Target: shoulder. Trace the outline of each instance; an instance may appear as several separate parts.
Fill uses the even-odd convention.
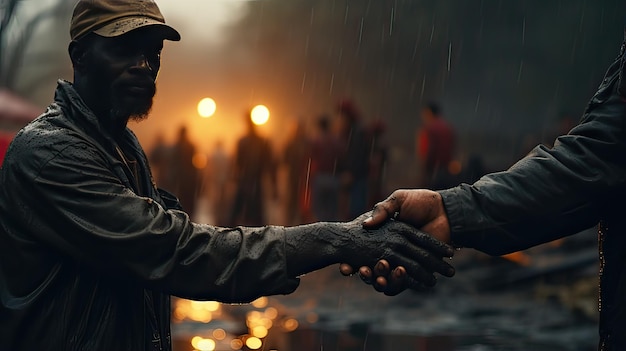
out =
[[[36,176],[49,161],[59,156],[71,154],[78,156],[75,151],[80,149],[85,157],[92,158],[95,148],[86,136],[78,131],[65,117],[59,107],[54,104],[47,108],[46,112],[30,123],[16,134],[7,151],[3,165],[3,171],[13,171],[30,175]],[[91,148],[93,152],[89,152]]]

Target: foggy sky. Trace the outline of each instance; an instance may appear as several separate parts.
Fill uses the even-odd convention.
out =
[[[156,132],[162,131],[170,138],[178,125],[192,125],[191,136],[207,150],[217,138],[223,138],[229,146],[243,130],[242,114],[245,109],[257,103],[265,103],[272,112],[271,121],[262,131],[283,144],[293,120],[300,119],[310,123],[319,113],[332,112],[338,99],[350,97],[362,108],[364,123],[380,118],[387,123],[389,140],[406,154],[411,154],[420,106],[429,99],[442,102],[446,117],[453,122],[461,138],[461,153],[493,152],[494,165],[518,157],[521,139],[547,133],[561,114],[566,113],[579,117],[606,69],[618,52],[622,41],[625,4],[617,0],[509,1],[496,0],[436,1],[397,0],[393,1],[339,0],[180,1],[160,0],[160,5],[168,21],[178,28],[184,39],[179,43],[166,43],[153,114],[149,120],[133,127],[148,148]],[[40,28],[27,51],[16,90],[42,107],[51,99],[55,76],[72,78],[66,47],[68,15]],[[200,121],[195,111],[197,102],[204,96],[214,97],[218,105],[216,117]],[[48,60],[41,60],[41,50],[46,47]],[[47,62],[51,64],[45,74],[40,72]],[[40,89],[33,89],[32,79]]]

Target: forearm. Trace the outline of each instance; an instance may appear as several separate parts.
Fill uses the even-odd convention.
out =
[[[592,97],[580,124],[566,135],[558,138],[553,148],[537,147],[533,152],[506,171],[485,176],[471,186],[465,185],[441,192],[450,224],[453,241],[458,245],[470,246],[499,253],[527,247],[588,228],[598,222],[603,203],[613,195],[615,189],[626,183],[626,137],[625,133],[626,115],[626,103],[617,90],[619,68],[622,58],[620,57],[611,66],[597,93]]]
[[[349,229],[355,229],[357,225],[349,223],[315,223],[306,225],[291,227],[285,229],[285,252],[287,260],[287,271],[289,276],[295,277],[339,262],[342,255],[342,248],[350,244],[349,237]]]

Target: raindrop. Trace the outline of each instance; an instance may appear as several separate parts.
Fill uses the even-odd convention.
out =
[[[424,75],[422,83],[420,97],[420,102],[423,99],[425,86],[426,79],[425,75]]]
[[[301,93],[305,92],[304,91],[304,89],[306,81],[306,71],[303,75],[303,77],[301,87]]]
[[[433,23],[432,25],[430,37],[429,42],[429,44],[432,44],[432,42],[434,34],[435,28],[435,23],[433,18]]]
[[[392,34],[394,21],[395,19],[395,8],[393,7],[392,6],[391,11],[390,25],[389,32],[389,36],[393,35]],[[397,5],[397,0],[396,3]]]
[[[329,91],[329,95],[332,95],[332,92],[334,84],[334,73],[331,75],[331,79]]]
[[[521,60],[518,72],[517,82],[519,85],[519,81],[520,83],[523,67],[523,60]]]
[[[475,107],[475,113],[477,113],[479,107],[480,99],[481,96],[479,92],[476,102]]]
[[[359,47],[360,47],[362,40],[363,29],[364,23],[364,19],[365,18],[361,17],[359,33]]]
[[[452,44],[451,42],[449,43],[448,54],[447,67],[447,71],[450,72],[451,60],[451,48]]]

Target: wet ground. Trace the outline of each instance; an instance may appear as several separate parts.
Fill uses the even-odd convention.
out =
[[[193,350],[190,341],[195,335],[210,339],[217,328],[226,331],[227,337],[215,341],[214,350],[250,349],[245,346],[246,340],[253,334],[251,318],[263,318],[265,311],[277,312],[260,346],[252,343],[253,347],[263,350],[296,351],[331,350],[342,351],[363,350],[390,351],[400,350],[435,351],[547,350],[580,351],[595,350],[597,345],[597,266],[593,233],[583,233],[561,246],[544,246],[527,252],[530,262],[524,267],[501,258],[490,258],[471,250],[462,250],[453,260],[458,274],[452,279],[440,278],[436,288],[425,291],[407,291],[395,297],[387,297],[362,284],[358,277],[347,278],[339,275],[336,265],[303,277],[300,288],[292,295],[271,297],[258,305],[221,306],[219,317],[208,323],[174,323],[174,337],[177,351]]]
[[[452,261],[458,273],[451,279],[440,277],[436,288],[422,291],[406,291],[396,297],[387,297],[364,285],[358,277],[342,277],[336,265],[304,276],[297,291],[288,296],[272,296],[247,305],[200,304],[182,300],[177,304],[183,313],[174,312],[173,337],[175,351],[207,350],[322,351],[527,351],[592,351],[597,349],[597,308],[598,280],[597,232],[591,229],[574,236],[527,250],[516,257],[519,264],[503,258],[493,258],[470,249],[459,250]],[[200,222],[213,223],[207,202],[199,202]],[[283,223],[279,210],[269,214],[273,223]],[[191,321],[193,316],[205,322]],[[248,341],[256,334],[260,338]]]

